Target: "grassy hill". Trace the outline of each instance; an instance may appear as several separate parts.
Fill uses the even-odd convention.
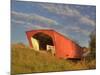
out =
[[[11,71],[12,75],[23,73],[29,73],[44,72],[59,71],[63,71],[78,70],[91,69],[95,69],[96,63],[96,62],[97,61],[93,60],[90,62],[91,61],[81,60],[77,62],[74,62],[70,60],[58,59],[56,57],[52,55],[48,52],[37,52],[32,49],[29,48],[22,44],[14,44],[16,45],[11,45]]]

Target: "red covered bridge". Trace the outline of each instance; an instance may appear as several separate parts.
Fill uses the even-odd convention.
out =
[[[45,50],[49,51],[51,48],[52,51],[51,52],[58,58],[71,59],[75,58],[76,59],[80,59],[82,56],[82,52],[83,54],[82,49],[80,46],[70,39],[57,32],[53,30],[30,30],[32,31],[28,31],[26,32],[29,43],[31,48],[32,48],[37,51],[44,50]]]

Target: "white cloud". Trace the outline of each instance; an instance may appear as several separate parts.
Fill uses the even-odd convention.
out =
[[[30,24],[28,25],[23,26],[28,30],[37,29],[49,29],[49,27],[42,27],[44,26],[33,24],[35,25]]]
[[[55,13],[59,15],[61,15],[65,17],[69,16],[72,17],[77,17],[78,21],[83,24],[91,26],[95,26],[95,24],[96,26],[95,21],[88,17],[81,14],[78,10],[74,8],[70,8],[68,5],[64,5],[52,4],[38,4],[40,5],[44,8],[48,10],[50,12]]]
[[[12,16],[15,16],[16,18],[23,19],[23,20],[26,19],[29,21],[35,20],[36,21],[44,24],[53,25],[57,25],[60,24],[55,21],[55,20],[42,16],[38,15],[34,13],[29,14],[31,13],[25,13],[13,11],[11,12]]]
[[[15,23],[22,24],[22,25],[26,23],[24,21],[14,20],[16,19],[11,19],[11,22]]]
[[[85,35],[85,36],[89,36],[90,35],[90,31],[83,29],[77,26],[68,26],[70,27],[66,27],[65,30],[70,31],[74,32],[73,31],[75,32],[79,32]]]
[[[90,34],[90,32],[81,28],[77,26],[50,26],[52,27],[43,26],[39,24],[33,24],[29,22],[21,21],[13,19],[11,21],[14,23],[18,23],[18,25],[23,25],[24,28],[28,30],[37,29],[51,29],[51,28],[60,32],[64,34],[66,34],[66,32],[70,31],[74,32],[73,31],[77,33],[78,32],[82,33],[86,36],[89,36]]]
[[[40,5],[44,8],[50,11],[51,12],[56,13],[60,15],[71,16],[79,15],[80,14],[77,10],[73,9],[71,9],[67,6],[56,4],[38,4]]]
[[[94,26],[96,25],[95,21],[86,16],[83,17],[82,15],[80,19],[81,22],[89,25]]]
[[[56,30],[60,30],[59,31],[61,30],[63,33],[64,29],[66,31],[71,31],[80,32],[87,36],[91,33],[90,32],[84,29],[80,28],[77,26],[73,26],[67,27],[69,26],[63,27],[66,25],[59,25],[59,23],[54,20],[47,18],[43,16],[38,15],[33,13],[34,14],[29,14],[25,13],[12,11],[12,16],[14,16],[18,18],[22,18],[25,19],[38,21],[40,23],[47,24],[47,26],[45,26],[45,27],[39,24],[33,24],[29,21],[30,22],[26,22],[23,20],[17,20],[19,19],[16,20],[12,19],[11,21],[15,23],[26,24],[23,26],[27,29],[45,29],[52,28]],[[71,17],[72,15],[75,16],[77,15],[79,17],[79,19],[82,23],[89,24],[92,26],[96,25],[95,24],[95,22],[88,17],[80,15],[80,13],[79,12],[75,10],[71,10],[70,8],[66,8],[64,11],[65,12],[61,14],[65,14],[66,13],[66,9],[67,11],[68,9],[67,13],[68,12],[71,12],[69,13]],[[63,12],[63,9],[60,9],[64,7],[61,7],[63,6],[59,7],[59,12],[58,12],[59,14],[62,10]],[[54,10],[54,6],[52,6],[53,11]],[[58,11],[58,7],[57,9],[54,11]],[[48,26],[49,24],[50,26],[51,27]],[[74,15],[75,13],[76,15]],[[50,9],[51,11],[51,8]],[[58,26],[55,26],[56,25]]]
[[[26,30],[37,29],[49,29],[49,27],[44,27],[41,25],[37,24],[33,24],[30,22],[21,21],[19,20],[11,19],[11,23],[12,22],[18,25],[23,25],[23,26]]]

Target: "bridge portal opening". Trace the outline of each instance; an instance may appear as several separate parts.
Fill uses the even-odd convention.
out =
[[[52,37],[48,35],[41,32],[38,32],[40,33],[35,33],[37,34],[33,35],[31,39],[32,41],[33,48],[36,50],[41,50],[46,51],[44,50],[48,51],[52,51],[50,52],[55,53],[55,48]]]

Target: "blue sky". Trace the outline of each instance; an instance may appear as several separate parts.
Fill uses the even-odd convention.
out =
[[[25,32],[34,29],[53,29],[57,31],[65,36],[69,37],[70,38],[79,43],[79,45],[88,47],[89,41],[90,40],[89,37],[90,33],[95,30],[96,22],[96,8],[95,6],[81,5],[64,4],[48,3],[29,2],[20,1],[16,1],[12,0],[11,7],[11,42],[13,43],[17,43],[21,42],[25,44],[28,44],[28,41]]]

